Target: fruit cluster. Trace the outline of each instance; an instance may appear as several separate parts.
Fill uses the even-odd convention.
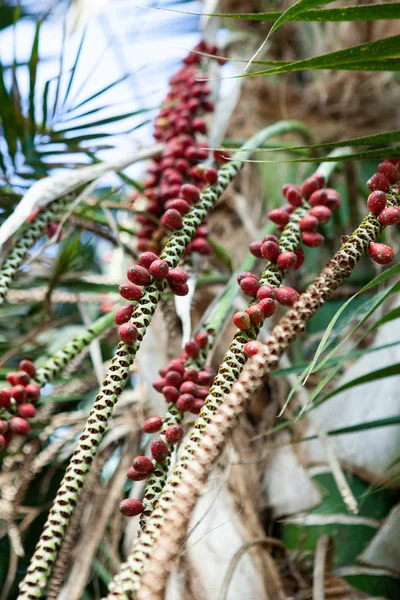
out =
[[[379,164],[377,171],[368,181],[367,185],[371,193],[368,198],[367,204],[371,213],[375,215],[380,223],[385,226],[395,225],[400,222],[400,208],[396,206],[387,206],[388,199],[387,194],[390,190],[391,185],[398,183],[400,179],[400,159],[389,159]],[[372,243],[369,248],[369,255],[373,261],[380,265],[385,265],[391,263],[394,257],[394,253],[393,249],[386,245],[381,243]],[[400,183],[398,187],[400,190]]]
[[[19,365],[20,370],[16,372],[9,372],[7,376],[7,380],[11,387],[0,389],[0,451],[8,446],[12,439],[13,435],[27,436],[30,430],[30,426],[27,419],[34,417],[36,413],[36,409],[34,405],[38,400],[40,396],[40,387],[35,383],[31,383],[31,378],[35,377],[36,371],[34,364],[28,360],[22,360]]]
[[[182,216],[190,210],[191,205],[199,201],[199,191],[207,184],[216,184],[218,175],[215,168],[198,164],[208,158],[209,152],[205,147],[204,136],[208,133],[204,114],[213,110],[214,106],[208,98],[211,91],[204,81],[196,81],[201,75],[199,68],[204,59],[201,55],[191,52],[183,61],[183,66],[170,80],[170,89],[164,101],[164,105],[155,121],[154,136],[157,141],[165,142],[166,146],[160,156],[155,157],[148,169],[149,176],[144,183],[144,194],[148,201],[145,214],[137,217],[141,227],[137,233],[139,250],[159,252],[165,241],[165,237],[169,230],[179,229],[182,224]],[[211,254],[211,246],[207,240],[208,232],[205,220],[196,233],[186,252],[196,252],[206,255]],[[195,51],[215,53],[216,48],[201,41],[194,49]],[[218,165],[221,161],[220,155],[216,153],[214,157]]]
[[[166,278],[173,294],[180,296],[185,296],[189,290],[187,282],[187,275],[184,270],[180,268],[170,269],[166,261],[162,260],[153,252],[148,251],[143,253],[139,256],[138,263],[128,268],[127,273],[128,281],[120,285],[119,290],[120,295],[125,299],[131,301],[136,301],[140,299],[143,293],[142,286],[146,286],[153,280],[161,280]],[[114,319],[116,324],[121,325],[118,332],[121,340],[127,344],[132,344],[137,340],[138,334],[137,326],[128,322],[132,316],[134,305],[128,304],[117,310]]]
[[[207,348],[209,341],[207,334],[202,332],[197,334],[194,341],[189,341],[180,357],[172,360],[160,370],[161,379],[154,382],[153,387],[164,395],[166,402],[170,404],[174,403],[179,412],[179,418],[183,417],[182,413],[189,412],[195,414],[199,414],[215,375],[211,367],[206,366],[200,367],[203,357],[203,351]],[[164,419],[160,416],[153,416],[146,420],[143,426],[143,431],[148,434],[159,433],[159,437],[153,439],[150,449],[152,459],[145,456],[139,456],[135,458],[127,473],[128,480],[139,481],[146,479],[154,470],[157,463],[161,464],[165,462],[171,451],[171,446],[183,439],[184,431],[182,425],[177,423],[168,424],[168,416]],[[135,499],[126,499],[120,505],[120,512],[125,516],[134,516],[140,514],[144,507],[143,503]]]
[[[304,181],[300,187],[295,185],[289,184],[283,186],[282,193],[288,203],[280,208],[270,211],[268,216],[277,226],[278,230],[282,231],[289,223],[291,214],[300,206],[307,209],[307,213],[299,220],[298,225],[301,235],[301,240],[305,246],[312,247],[320,246],[324,241],[323,235],[315,230],[319,225],[327,223],[332,215],[332,210],[339,207],[341,202],[339,193],[335,190],[330,188],[324,188],[325,180],[320,174],[316,173]],[[287,286],[274,287],[259,280],[256,276],[249,272],[239,273],[237,280],[243,293],[257,301],[244,312],[237,312],[232,319],[236,327],[241,330],[247,330],[253,325],[260,325],[264,319],[270,317],[275,313],[276,307],[275,301],[284,306],[289,307],[293,306],[300,296],[297,291]],[[263,258],[277,266],[280,270],[299,269],[304,262],[305,256],[303,248],[299,248],[294,252],[281,250],[278,238],[274,235],[268,234],[259,241],[252,242],[249,247],[250,252],[257,258]]]

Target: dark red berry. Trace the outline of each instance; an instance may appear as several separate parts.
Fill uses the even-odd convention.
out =
[[[281,305],[290,307],[294,305],[298,300],[300,296],[298,292],[292,288],[287,286],[282,286],[276,289],[276,299]]]
[[[8,429],[8,423],[5,421],[4,420],[0,420],[0,433],[1,435],[5,434]]]
[[[189,411],[193,414],[199,414],[201,410],[204,405],[204,401],[203,400],[199,398],[195,398],[194,404],[191,410]]]
[[[10,429],[14,434],[24,436],[28,435],[30,430],[30,426],[28,422],[23,418],[19,417],[14,417],[10,419],[9,424]]]
[[[212,247],[210,245],[204,238],[200,237],[193,239],[191,243],[191,251],[201,253],[199,254],[206,255],[210,255],[212,251]]]
[[[200,386],[210,386],[214,379],[214,375],[208,371],[203,370],[198,373],[198,378],[197,380]]]
[[[34,377],[36,373],[36,369],[34,364],[29,360],[22,360],[19,364],[19,368],[21,371],[25,371],[30,377]]]
[[[188,341],[190,342],[187,342],[184,349],[189,358],[197,359],[200,354],[200,350],[197,344],[193,341]]]
[[[275,223],[280,226],[284,226],[289,222],[290,216],[285,210],[279,209],[274,209],[268,213],[268,215],[269,219]]]
[[[320,179],[314,175],[305,180],[302,185],[301,188],[301,192],[304,198],[308,199],[314,192],[318,190],[322,187],[321,183],[321,179]]]
[[[267,298],[275,298],[275,288],[269,284],[265,284],[261,286],[257,292],[257,299],[260,300]]]
[[[259,301],[259,305],[263,311],[265,319],[270,317],[275,313],[276,309],[276,305],[273,299],[271,298],[266,298]]]
[[[369,247],[368,251],[369,255],[373,261],[380,265],[385,265],[391,263],[394,257],[394,253],[393,249],[388,246],[384,244],[378,243],[372,243]]]
[[[272,262],[276,262],[277,259],[280,253],[279,245],[275,242],[270,240],[268,240],[263,243],[262,244],[261,249],[261,253],[264,258]]]
[[[301,205],[303,200],[301,192],[299,187],[297,186],[293,186],[293,185],[288,187],[286,191],[285,196],[287,200],[292,206],[297,207]]]
[[[325,177],[317,172],[315,172],[313,176],[317,181],[318,183],[320,188],[322,188],[325,186],[326,182]]]
[[[5,437],[2,435],[0,435],[0,450],[3,450],[6,446],[7,445]]]
[[[146,420],[143,425],[143,431],[146,433],[154,433],[160,430],[162,426],[163,420],[164,419],[160,416],[154,416],[156,417],[151,417]]]
[[[400,176],[399,172],[395,165],[387,161],[384,162],[379,164],[377,171],[381,175],[385,176],[388,181],[393,184],[397,182],[399,180]]]
[[[132,467],[130,467],[127,472],[127,478],[133,481],[142,481],[146,479],[147,478],[147,474],[138,472]]]
[[[182,283],[184,284],[180,284],[176,285],[170,284],[170,288],[172,293],[177,296],[186,296],[189,292],[189,287],[187,283]]]
[[[184,432],[182,426],[178,424],[176,424],[168,427],[165,432],[165,436],[168,443],[175,443],[180,441],[183,437]]]
[[[180,193],[185,200],[189,203],[192,204],[198,202],[200,198],[200,193],[196,186],[195,186],[191,184],[183,184],[180,189]]]
[[[167,402],[170,403],[176,402],[180,394],[177,388],[173,386],[168,385],[164,387],[163,386],[162,392]]]
[[[154,469],[154,467],[153,463],[150,458],[149,458],[145,456],[138,456],[133,459],[132,465],[135,470],[140,473],[146,474],[150,474]]]
[[[33,404],[29,403],[23,403],[18,405],[17,410],[19,416],[25,418],[25,419],[32,418],[34,417],[36,413],[36,409]]]
[[[217,183],[218,179],[218,174],[216,169],[214,168],[209,168],[204,171],[204,179],[206,183],[213,185]]]
[[[259,304],[257,304],[250,306],[246,311],[246,312],[250,318],[251,323],[254,324],[260,324],[263,322],[264,318],[264,312],[262,308]]]
[[[156,381],[152,384],[154,389],[157,391],[161,393],[163,389],[166,385],[165,379],[161,379]]]
[[[332,210],[335,209],[339,208],[341,204],[340,194],[335,189],[331,188],[326,188],[325,191],[327,195],[326,204],[326,206]]]
[[[178,399],[176,405],[179,410],[183,412],[190,411],[194,404],[194,397],[190,394],[182,394]]]
[[[10,406],[11,402],[11,397],[10,393],[6,390],[2,389],[0,389],[0,408],[7,408]]]
[[[246,330],[250,328],[251,324],[250,318],[248,314],[244,312],[238,312],[234,315],[233,320],[234,324],[238,329],[242,330]]]
[[[381,191],[374,191],[369,195],[367,203],[369,209],[374,215],[378,215],[386,206],[387,202],[387,197],[385,193]]]
[[[324,238],[323,235],[317,232],[307,232],[302,235],[302,242],[308,247],[317,247],[321,246],[324,242]]]
[[[320,189],[314,192],[313,192],[309,198],[309,204],[313,207],[315,206],[326,205],[328,198],[328,194],[326,190],[324,189]]]
[[[187,394],[196,395],[197,387],[193,381],[191,380],[186,380],[180,387],[180,393],[183,394]]]
[[[156,260],[159,258],[155,253],[151,252],[143,252],[143,253],[139,255],[138,261],[137,265],[144,267],[145,269],[149,269],[150,265]]]
[[[151,444],[151,453],[155,461],[159,463],[163,463],[168,456],[169,453],[167,444],[163,440],[159,439],[154,439]]]
[[[183,269],[179,268],[174,268],[176,269],[171,269],[169,270],[167,278],[168,278],[168,282],[172,284],[173,285],[178,285],[183,284],[187,282],[187,275],[185,271]]]
[[[275,235],[271,234],[266,234],[262,239],[262,243],[264,243],[268,241],[272,241],[279,245],[279,241],[277,237]]]
[[[11,385],[15,385],[17,384],[17,380],[18,372],[9,372],[6,377],[7,382]]]
[[[241,281],[244,279],[249,277],[257,280],[257,278],[253,273],[249,272],[242,272],[237,275],[237,281],[240,286]]]
[[[296,265],[297,261],[297,257],[295,253],[290,251],[287,251],[280,253],[277,259],[277,266],[281,269],[286,270],[292,268]]]
[[[392,206],[394,207],[387,207],[382,210],[377,217],[379,222],[383,225],[387,226],[394,225],[400,222],[400,208]]]
[[[204,349],[207,347],[208,343],[208,336],[206,332],[200,332],[196,335],[195,339],[196,343],[200,348]]]
[[[197,383],[198,379],[198,371],[194,368],[186,368],[184,372],[184,381],[187,382]]]
[[[253,277],[249,277],[242,279],[240,282],[240,287],[243,293],[247,296],[251,297],[255,297],[260,286],[258,279],[257,279]]]
[[[139,285],[144,286],[148,285],[150,283],[151,279],[149,272],[146,268],[139,265],[134,265],[129,267],[127,271],[127,277],[131,283]]]
[[[257,341],[252,341],[246,343],[243,348],[244,355],[248,358],[250,358],[259,353],[263,348],[263,344]]]
[[[167,386],[173,386],[178,388],[181,384],[183,380],[182,375],[176,371],[171,370],[166,374],[165,378]]]
[[[319,223],[317,218],[309,213],[309,214],[302,218],[299,223],[299,227],[301,231],[311,231],[315,230]]]
[[[257,258],[262,258],[263,256],[261,250],[262,242],[257,241],[253,241],[249,246],[249,250],[251,254]]]
[[[204,387],[199,387],[197,390],[196,394],[196,398],[200,398],[200,399],[204,400],[208,397],[209,393],[209,392],[208,388]]]
[[[132,305],[125,305],[117,310],[114,316],[114,321],[117,325],[121,325],[128,322],[130,319],[132,315],[134,306]]]
[[[26,392],[25,387],[24,387],[20,385],[17,385],[12,388],[11,393],[16,402],[19,403],[24,401],[26,397]]]
[[[172,209],[176,210],[182,215],[186,214],[190,211],[190,207],[189,203],[182,199],[171,199],[166,202],[165,207],[167,209]]]
[[[389,191],[390,187],[390,184],[387,178],[379,173],[375,173],[367,182],[367,187],[368,187],[370,191],[381,191],[385,192]]]
[[[167,277],[169,272],[169,268],[167,262],[161,259],[156,259],[150,266],[149,270],[151,275],[156,279],[163,279]]]
[[[161,220],[162,224],[166,227],[172,230],[176,230],[181,228],[182,224],[182,215],[175,209],[168,209],[164,214]]]
[[[304,264],[305,258],[305,254],[303,249],[301,248],[299,248],[296,252],[297,260],[296,264],[294,267],[296,270],[300,268]]]
[[[39,385],[32,383],[31,383],[26,386],[25,390],[27,399],[28,399],[32,402],[36,402],[40,397],[41,390],[40,389]]]
[[[184,367],[183,361],[179,359],[172,359],[168,364],[169,369],[173,371],[177,371],[179,374],[183,376],[185,368]]]
[[[127,282],[119,286],[119,293],[124,299],[132,301],[141,299],[142,294],[142,290],[136,285],[130,282]]]
[[[129,498],[122,501],[119,506],[119,510],[122,515],[126,517],[133,517],[138,515],[142,512],[144,508],[144,504],[140,501],[132,498]]]
[[[309,216],[315,217],[318,221],[318,223],[323,224],[327,222],[328,222],[332,215],[331,210],[326,206],[316,206],[312,208],[311,208],[309,212]]]
[[[118,334],[120,338],[124,343],[130,345],[137,341],[138,335],[138,330],[135,324],[126,323],[121,325],[118,331]]]

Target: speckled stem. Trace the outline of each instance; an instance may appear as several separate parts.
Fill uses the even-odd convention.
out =
[[[69,196],[52,202],[49,207],[38,214],[33,223],[28,226],[22,233],[2,263],[0,274],[0,305],[3,304],[11,283],[25,260],[29,251],[35,243],[43,234],[48,223],[52,221],[57,221],[64,212],[66,207],[73,199]]]
[[[72,514],[86,477],[106,429],[110,416],[128,377],[130,367],[135,357],[161,296],[167,285],[166,280],[154,281],[144,288],[142,297],[136,305],[131,320],[138,328],[138,339],[133,346],[128,346],[121,342],[118,347],[79,440],[55,499],[25,577],[20,586],[19,600],[29,600],[42,597]],[[161,255],[171,268],[176,267],[185,249],[193,237],[197,229],[241,167],[243,163],[235,157],[219,170],[217,183],[213,186],[207,186],[201,194],[200,200],[183,219],[182,228],[172,235]],[[284,123],[275,125],[260,132],[245,144],[248,152],[241,151],[241,158],[245,159],[250,155],[253,148],[262,144],[273,135],[292,130],[290,123]]]
[[[185,447],[157,505],[128,561],[122,565],[120,572],[109,586],[108,600],[162,600],[167,576],[178,553],[195,503],[227,438],[228,433],[245,407],[245,402],[261,384],[264,377],[276,366],[280,357],[299,332],[303,331],[307,322],[347,276],[368,250],[370,244],[378,239],[383,227],[374,215],[369,214],[363,221],[296,304],[272,331],[265,345],[265,349],[248,363],[237,380],[230,384],[227,395],[223,398],[213,396],[213,388],[194,427],[194,432],[189,442]],[[388,195],[388,205],[400,205],[400,191],[394,185]]]

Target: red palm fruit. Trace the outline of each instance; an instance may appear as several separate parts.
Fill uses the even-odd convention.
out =
[[[36,413],[36,409],[33,404],[29,403],[23,403],[18,405],[17,410],[19,416],[25,418],[25,419],[32,418],[34,417]]]
[[[183,412],[190,411],[192,408],[194,404],[194,397],[190,394],[182,394],[178,399],[176,403],[177,408]]]
[[[301,248],[300,248],[296,250],[297,261],[294,267],[297,271],[304,263],[305,259],[305,254],[303,249]]]
[[[322,188],[325,186],[326,182],[325,177],[317,172],[315,172],[313,176],[318,182],[319,183],[319,187]]]
[[[161,220],[162,224],[169,229],[174,230],[180,229],[182,225],[182,217],[180,213],[175,209],[170,208],[166,211],[163,216]]]
[[[177,170],[179,172],[184,175],[186,174],[189,168],[189,164],[187,160],[183,158],[179,158],[176,160],[175,167]]]
[[[218,179],[218,173],[216,169],[214,168],[209,168],[204,171],[204,179],[206,183],[213,185],[217,183]]]
[[[6,447],[7,443],[6,445],[6,440],[4,436],[0,434],[0,450],[2,450]]]
[[[276,309],[276,305],[273,299],[271,298],[266,298],[261,300],[260,299],[259,305],[262,309],[264,314],[265,319],[270,317],[275,313]]]
[[[161,393],[163,389],[166,385],[165,379],[163,378],[161,379],[156,381],[152,384],[154,389],[157,391]]]
[[[179,359],[172,359],[168,364],[169,371],[170,370],[175,371],[179,373],[179,374],[183,376],[185,370],[183,362]]]
[[[162,392],[164,396],[167,403],[171,403],[176,402],[179,396],[179,392],[177,388],[176,387],[169,385],[165,385],[167,386],[163,387]]]
[[[289,215],[293,213],[295,209],[295,207],[289,204],[281,206],[283,207],[280,208],[289,214]]]
[[[19,403],[24,401],[26,397],[26,392],[25,387],[20,385],[17,385],[12,388],[11,393],[12,397],[14,398],[17,403]]]
[[[208,372],[208,371],[203,370],[198,373],[198,381],[199,385],[209,387],[213,381],[214,377],[213,373]]]
[[[209,392],[208,388],[204,387],[199,387],[197,390],[196,394],[196,398],[198,398],[204,400],[206,399],[209,394]]]
[[[162,426],[163,420],[164,419],[160,416],[149,417],[144,423],[143,426],[143,431],[146,433],[154,433],[160,430]]]
[[[198,379],[198,371],[194,368],[186,368],[184,374],[184,379],[185,383],[187,381],[195,383],[197,383]]]
[[[308,214],[300,220],[299,225],[300,230],[305,232],[306,231],[311,231],[315,230],[319,223],[317,218],[316,217],[309,214]]]
[[[200,332],[196,335],[195,340],[197,344],[200,348],[204,349],[207,347],[208,343],[208,336],[206,332]]]
[[[36,402],[40,397],[41,391],[39,385],[38,385],[34,383],[31,383],[26,386],[25,390],[27,399],[28,399],[32,402]]]
[[[211,254],[212,250],[212,248],[208,242],[203,238],[199,237],[192,240],[191,245],[192,251],[197,252],[203,255],[207,255]]]
[[[3,435],[8,429],[8,423],[6,421],[2,420],[0,420],[0,434]]]
[[[272,286],[268,284],[264,284],[258,289],[257,294],[256,296],[258,300],[262,300],[266,298],[275,298],[275,288]]]
[[[373,243],[369,246],[368,253],[372,260],[378,264],[383,265],[390,264],[394,257],[394,253],[393,249],[388,246],[384,244],[378,243]]]
[[[262,258],[263,256],[261,250],[262,242],[258,241],[253,241],[249,246],[249,250],[251,254],[257,258]]]
[[[246,343],[243,348],[244,353],[247,358],[251,358],[252,357],[258,353],[263,349],[263,344],[260,342],[256,341],[252,341]]]
[[[308,200],[310,205],[313,207],[315,206],[326,205],[328,198],[328,194],[326,190],[327,189],[320,189],[312,193]]]
[[[328,222],[332,215],[332,213],[330,209],[326,206],[316,206],[312,208],[311,208],[309,212],[309,216],[315,217],[318,221],[318,223],[323,224],[327,222]]]
[[[263,243],[262,244],[261,249],[261,253],[264,258],[272,262],[276,262],[277,259],[280,253],[279,245],[274,241],[270,240],[268,240]]]
[[[195,237],[206,237],[209,235],[209,231],[207,226],[203,225],[196,230]]]
[[[167,278],[169,283],[173,285],[179,285],[187,282],[187,275],[185,271],[183,269],[179,268],[174,268],[176,269],[171,269],[169,270]]]
[[[165,208],[168,209],[172,209],[176,210],[182,215],[187,214],[190,210],[191,208],[189,204],[185,200],[181,199],[170,199],[172,200],[168,200],[165,204]]]
[[[250,306],[246,311],[246,312],[250,318],[251,323],[257,325],[262,323],[264,319],[264,312],[262,308],[259,304],[257,304]]]
[[[138,330],[135,324],[126,323],[121,325],[118,330],[118,334],[120,338],[125,344],[130,345],[137,341],[138,335]]]
[[[171,284],[170,285],[171,292],[175,295],[180,296],[186,296],[189,292],[189,287],[187,283],[182,284],[175,285]]]
[[[192,126],[194,130],[200,133],[205,134],[207,133],[207,126],[205,120],[201,117],[196,117],[192,122]]]
[[[137,264],[147,269],[149,269],[150,265],[156,260],[159,258],[155,253],[151,252],[143,252],[143,253],[139,255],[138,262]]]
[[[34,363],[29,360],[25,360],[24,358],[19,364],[19,368],[21,371],[25,371],[30,377],[34,377],[36,373],[36,369]]]
[[[133,481],[142,481],[146,479],[147,478],[147,474],[138,472],[132,467],[130,467],[127,472],[127,478]]]
[[[15,378],[16,380],[16,384],[19,385],[25,386],[29,384],[30,378],[30,377],[27,373],[23,371],[18,371]]]
[[[121,325],[127,322],[128,322],[132,315],[133,311],[133,305],[125,305],[117,310],[115,313],[114,317],[114,321],[117,325]]]
[[[30,429],[30,425],[29,424],[24,418],[20,417],[12,417],[9,422],[10,431],[17,435],[25,436],[29,434]]]
[[[297,257],[295,253],[290,251],[281,252],[277,259],[277,266],[281,269],[286,270],[292,268],[296,265],[297,261]]]
[[[167,387],[168,386],[173,386],[177,388],[182,384],[183,378],[181,374],[176,371],[172,370],[167,373],[165,377]]]
[[[242,330],[246,330],[250,328],[251,327],[251,323],[250,318],[248,314],[244,312],[238,312],[234,315],[233,320],[234,324],[238,329]]]
[[[283,226],[284,226],[289,222],[290,216],[285,210],[279,209],[272,209],[268,214],[269,219],[278,225]]]
[[[284,197],[286,197],[286,193],[290,187],[293,187],[293,184],[284,184],[281,189],[281,192]]]
[[[157,259],[151,264],[149,269],[150,273],[155,279],[159,279],[159,280],[163,279],[167,277],[169,273],[169,269],[168,265],[166,261],[161,259]]]
[[[131,498],[129,498],[122,501],[119,506],[119,510],[122,515],[126,517],[133,517],[138,515],[142,512],[144,508],[144,504],[139,500]]]
[[[369,195],[367,203],[369,209],[374,215],[378,215],[386,206],[387,202],[387,197],[385,193],[381,191],[374,191]]]
[[[181,385],[179,389],[181,394],[187,394],[196,395],[197,387],[193,381],[191,380],[186,380]]]
[[[181,186],[180,190],[180,194],[183,198],[185,200],[190,204],[192,204],[198,202],[200,198],[200,193],[198,189],[194,185],[190,184],[185,184]]]
[[[326,188],[327,197],[326,206],[332,210],[340,207],[341,203],[340,195],[338,191],[332,188]]]
[[[131,283],[143,286],[150,284],[151,279],[150,275],[147,269],[139,265],[134,265],[129,267],[127,271],[127,277]]]
[[[16,385],[17,383],[17,378],[18,372],[9,372],[6,377],[7,382],[11,385]]]
[[[200,350],[196,342],[192,341],[188,341],[190,342],[187,342],[184,348],[186,353],[189,357],[194,359],[198,358],[199,354],[200,354]]]
[[[268,241],[272,241],[279,245],[279,241],[277,237],[275,235],[271,234],[266,234],[262,239],[262,243],[264,243]]]
[[[204,402],[203,400],[199,398],[195,398],[193,407],[191,408],[190,412],[193,414],[199,414],[204,404]]]
[[[302,194],[300,188],[297,186],[291,185],[293,186],[289,186],[285,194],[285,196],[290,205],[294,206],[292,207],[297,207],[301,205],[303,201]]]
[[[308,199],[314,192],[322,188],[323,184],[321,186],[321,178],[317,176],[315,174],[310,177],[306,179],[303,183],[301,187],[301,192],[304,198]]]
[[[155,461],[159,463],[163,463],[169,454],[168,447],[166,443],[161,439],[154,439],[151,445],[151,453]]]
[[[149,474],[154,470],[154,466],[153,463],[150,458],[149,458],[145,456],[138,456],[133,459],[132,465],[133,467],[138,473]]]
[[[165,432],[165,436],[168,443],[175,443],[180,441],[183,437],[184,432],[182,426],[178,424],[176,424],[168,427]]]
[[[251,297],[255,297],[260,286],[258,279],[257,279],[253,277],[246,277],[240,281],[240,287],[243,293],[247,296]]]
[[[136,285],[130,282],[123,283],[119,287],[119,293],[124,299],[132,301],[141,299],[142,294],[142,290]]]
[[[257,278],[253,273],[249,272],[242,272],[237,275],[237,281],[240,286],[241,281],[246,278],[252,278],[257,280]]]
[[[379,173],[375,173],[367,182],[367,186],[370,191],[381,191],[385,192],[389,191],[390,184],[387,178],[383,175]]]
[[[394,225],[400,222],[400,209],[397,207],[385,207],[379,214],[377,218],[379,222],[383,225],[387,226]]]
[[[378,167],[377,172],[382,175],[392,184],[398,181],[400,177],[400,173],[395,165],[387,161],[379,164]]]
[[[302,235],[302,242],[308,247],[317,247],[321,246],[324,242],[324,238],[323,235],[317,232],[307,232]]]
[[[281,305],[290,307],[294,305],[298,300],[300,296],[298,292],[292,288],[287,286],[282,286],[276,289],[276,299]]]
[[[9,392],[8,391],[4,389],[0,389],[0,408],[7,408],[10,406],[11,402],[11,396]]]

